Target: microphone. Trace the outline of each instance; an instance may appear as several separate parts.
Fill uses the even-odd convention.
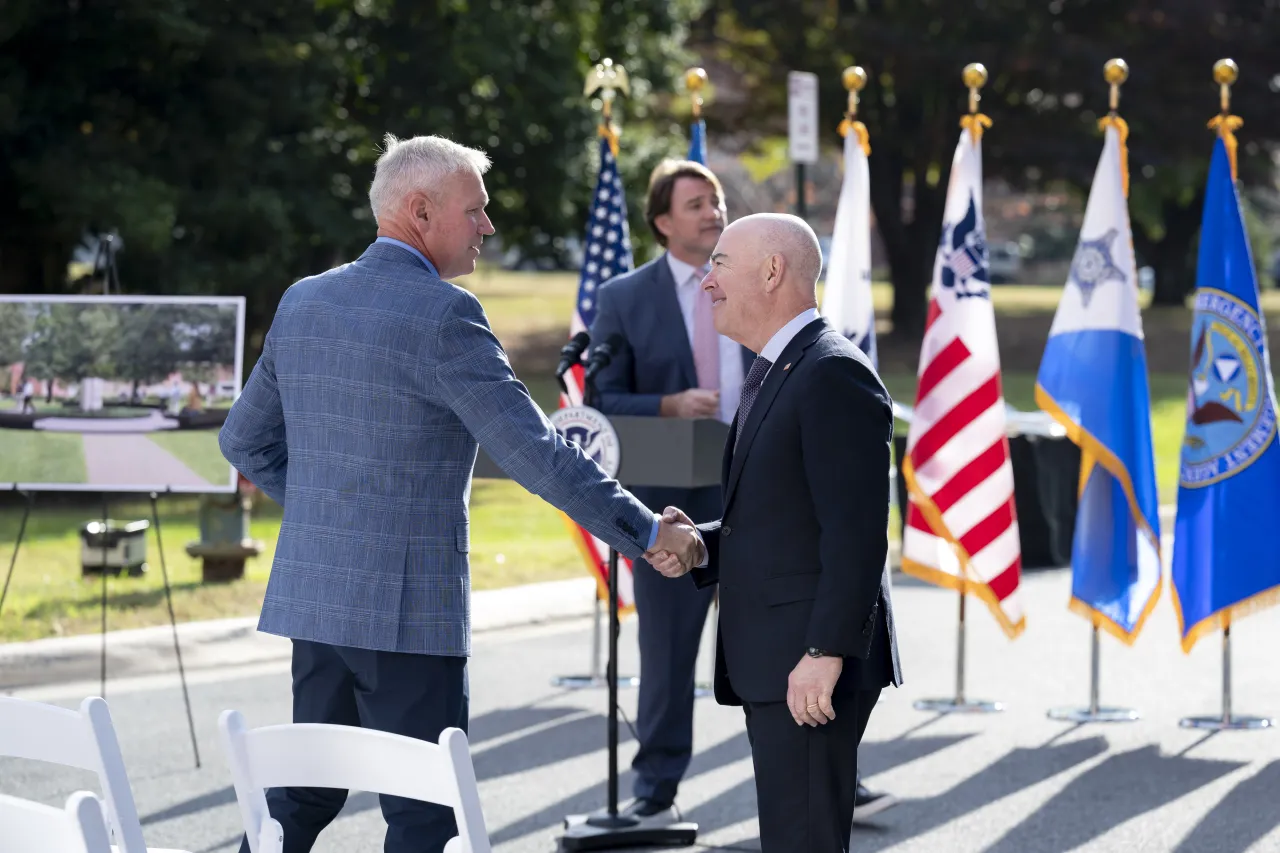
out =
[[[626,344],[625,338],[618,333],[614,333],[603,343],[595,347],[588,359],[583,381],[588,384],[592,383],[598,373],[610,364],[613,358],[622,351]]]
[[[590,342],[590,335],[585,331],[580,331],[560,350],[560,360],[555,372],[556,379],[560,379],[574,366],[580,363],[582,353],[586,350]]]

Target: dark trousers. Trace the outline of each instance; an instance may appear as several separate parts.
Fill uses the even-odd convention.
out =
[[[635,773],[633,796],[671,804],[692,757],[695,668],[702,633],[715,588],[698,590],[685,579],[673,580],[662,576],[642,559],[633,563],[634,593],[639,625],[640,677],[636,726],[640,747],[631,765]]]
[[[796,725],[785,702],[748,704],[744,707],[755,772],[762,853],[848,853],[857,783],[857,750],[872,710],[879,697],[880,690],[857,690],[833,698],[836,719],[818,727]]]
[[[373,651],[294,640],[292,662],[294,723],[326,723],[369,728],[437,743],[443,729],[453,727],[468,730],[469,694],[466,658]],[[284,853],[308,853],[322,830],[339,814],[347,798],[347,790],[324,788],[268,789],[267,797],[270,814],[283,827]],[[385,853],[441,853],[447,841],[458,834],[451,808],[383,794],[379,801],[388,826],[384,846]],[[242,843],[239,853],[249,853],[247,838]]]

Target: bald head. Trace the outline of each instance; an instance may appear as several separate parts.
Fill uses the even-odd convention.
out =
[[[762,213],[746,216],[736,221],[729,228],[742,228],[748,241],[764,256],[777,255],[783,259],[783,284],[812,294],[816,293],[816,284],[822,268],[821,251],[817,236],[811,227],[803,220],[791,214],[771,213]]]
[[[816,307],[816,283],[822,267],[821,250],[815,233],[802,219],[788,214],[765,213],[746,216],[734,222],[725,229],[712,255],[712,269],[702,285],[713,296],[717,331],[759,353],[777,330],[808,309]]]

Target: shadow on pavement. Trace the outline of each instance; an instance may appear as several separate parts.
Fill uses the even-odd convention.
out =
[[[972,736],[968,734],[951,735],[865,743],[860,746],[860,761],[867,777],[936,753]],[[685,812],[686,819],[698,823],[700,832],[709,832],[757,817],[757,807],[754,774],[715,797]]]
[[[1235,762],[1204,760],[1162,755],[1157,746],[1151,745],[1127,752],[1112,755],[1073,779],[1061,790],[988,849],[986,853],[1059,853],[1076,849],[1125,822],[1186,795],[1243,765]],[[1219,851],[1221,847],[1213,845],[1212,850]],[[1270,799],[1274,804],[1274,787]]]
[[[1277,794],[1280,790],[1280,760],[1264,766],[1261,771],[1237,784],[1196,826],[1173,853],[1203,853],[1210,850],[1216,853],[1242,853],[1273,830],[1280,822],[1280,809],[1276,808]]]
[[[1014,749],[951,788],[933,797],[903,801],[894,811],[895,832],[872,835],[856,824],[851,845],[861,853],[869,853],[897,845],[905,839],[925,834],[957,818],[1046,780],[1107,751],[1108,745],[1104,737],[1095,737],[1084,740],[1047,747]],[[1027,853],[1027,848],[1018,852]]]

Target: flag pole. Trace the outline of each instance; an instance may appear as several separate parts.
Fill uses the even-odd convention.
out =
[[[1128,722],[1138,720],[1141,716],[1136,710],[1119,707],[1104,707],[1100,705],[1100,631],[1096,616],[1091,626],[1090,663],[1090,699],[1088,708],[1071,707],[1050,709],[1046,715],[1051,719],[1079,724],[1095,722]],[[1113,120],[1118,119],[1120,87],[1127,79],[1129,70],[1126,62],[1120,58],[1113,58],[1104,65],[1104,78],[1110,86],[1109,116]],[[1082,476],[1087,476],[1084,465],[1082,465]]]
[[[1002,703],[982,700],[968,700],[965,695],[966,619],[966,600],[967,584],[964,579],[965,568],[961,564],[958,588],[959,602],[956,671],[956,689],[954,698],[917,700],[912,706],[917,710],[943,714],[954,713],[994,713],[1004,711],[1005,707]],[[980,63],[972,63],[964,67],[962,78],[964,85],[969,89],[968,114],[962,123],[977,140],[981,138],[982,122],[987,121],[985,117],[980,117],[979,104],[981,99],[979,91],[988,80],[987,69]]]
[[[606,804],[603,808],[586,815],[567,815],[564,820],[565,831],[560,838],[560,848],[566,851],[629,848],[651,845],[674,847],[692,845],[697,839],[698,824],[684,821],[672,821],[672,809],[643,819],[618,809],[620,775],[618,769],[619,733],[618,724],[618,699],[619,590],[620,554],[610,546],[608,561],[608,625],[606,673],[608,692],[608,706],[606,722],[607,762]],[[588,75],[584,95],[590,95],[599,89],[602,114],[599,134],[608,140],[616,161],[617,155],[617,132],[612,123],[611,105],[617,90],[629,95],[628,75],[623,67],[606,58]]]
[[[1179,722],[1180,727],[1218,731],[1227,730],[1256,730],[1276,727],[1277,723],[1274,718],[1253,716],[1234,716],[1232,710],[1230,625],[1230,615],[1223,616],[1222,649],[1222,711],[1220,716],[1200,716],[1183,718]],[[1230,115],[1230,87],[1238,78],[1239,70],[1235,62],[1228,57],[1217,61],[1213,67],[1213,78],[1220,88],[1220,113],[1210,124],[1224,140],[1231,161],[1232,179],[1236,179],[1235,138],[1233,132],[1239,124],[1239,120]]]

